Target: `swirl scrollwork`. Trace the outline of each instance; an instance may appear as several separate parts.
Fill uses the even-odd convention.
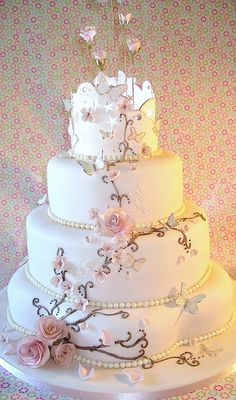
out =
[[[196,367],[200,365],[200,363],[194,356],[191,352],[185,352],[177,356],[173,356],[161,359],[162,360],[155,360],[155,362],[152,358],[144,357],[147,361],[143,366],[144,369],[148,369],[152,368],[154,364],[157,364],[166,361],[175,359],[178,365],[182,365],[187,364],[192,367]]]

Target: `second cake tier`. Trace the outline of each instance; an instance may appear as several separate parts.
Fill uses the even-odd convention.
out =
[[[160,155],[150,159],[134,162],[125,162],[114,164],[106,164],[106,168],[95,170],[100,167],[70,158],[53,157],[49,162],[47,171],[48,183],[48,193],[50,205],[50,217],[64,225],[77,226],[92,223],[89,213],[89,209],[97,209],[101,212],[105,211],[107,207],[121,207],[136,225],[153,225],[161,218],[167,218],[172,212],[178,216],[183,210],[183,184],[182,161],[177,154],[167,151],[162,151]]]
[[[189,290],[204,283],[209,273],[209,244],[208,223],[202,210],[186,200],[185,205],[185,212],[175,220],[172,214],[167,224],[160,224],[154,227],[136,230],[122,243],[115,237],[106,237],[89,230],[66,227],[53,221],[47,216],[47,205],[38,207],[27,217],[27,236],[29,260],[29,265],[27,271],[28,277],[34,285],[42,288],[53,296],[57,293],[65,293],[70,297],[76,298],[82,291],[89,289],[89,301],[93,304],[111,303],[111,305],[141,303],[147,305],[153,305],[155,301],[164,301],[172,295],[172,287],[180,287],[182,282],[187,282]]]

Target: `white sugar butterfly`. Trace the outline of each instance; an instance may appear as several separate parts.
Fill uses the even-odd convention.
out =
[[[186,295],[187,295],[186,291],[186,287],[185,283],[182,282],[181,284],[181,288],[180,292],[181,293],[176,296],[175,302],[177,306],[181,306],[185,309],[184,310],[192,314],[196,314],[198,311],[198,303],[199,303],[205,299],[205,294],[199,294],[191,298],[187,298]]]
[[[130,254],[128,254],[126,260],[125,268],[131,268],[138,272],[146,260],[145,258],[136,259]]]
[[[173,213],[172,212],[165,223],[160,221],[159,219],[158,222],[162,225],[163,225],[166,230],[169,230],[179,225],[178,221],[175,218]]]
[[[80,160],[78,162],[82,167],[84,171],[87,175],[93,175],[96,171],[101,170],[105,167],[105,164],[103,158],[103,151],[101,151],[97,156],[94,162],[92,163]]]

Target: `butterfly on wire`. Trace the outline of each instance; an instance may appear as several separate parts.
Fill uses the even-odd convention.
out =
[[[159,220],[157,221],[166,229],[164,230],[169,230],[173,228],[174,228],[179,225],[178,221],[175,218],[173,213],[171,213],[166,222],[163,222]]]
[[[103,159],[103,151],[101,151],[96,157],[96,158],[93,162],[89,162],[81,160],[78,160],[78,162],[81,166],[86,174],[90,176],[94,175],[98,170],[102,170],[105,166],[105,163]]]
[[[181,288],[180,293],[176,296],[175,300],[175,304],[178,306],[182,307],[182,309],[178,318],[178,320],[183,311],[185,311],[191,314],[196,314],[198,311],[198,304],[204,300],[206,296],[205,294],[198,294],[195,296],[191,298],[187,298],[187,293],[186,284],[182,282],[181,284]]]

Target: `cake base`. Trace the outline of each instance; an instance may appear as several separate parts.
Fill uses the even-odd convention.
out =
[[[213,350],[218,349],[222,349],[215,358],[205,355],[200,361],[200,365],[194,368],[186,364],[179,366],[173,358],[163,363],[155,365],[149,370],[142,369],[145,379],[137,384],[130,384],[124,375],[120,375],[120,370],[110,370],[96,369],[94,379],[87,381],[81,381],[77,373],[77,367],[74,365],[68,369],[62,369],[55,367],[55,363],[51,360],[42,368],[34,369],[18,364],[16,355],[4,355],[4,344],[0,342],[0,365],[18,378],[36,387],[56,393],[87,400],[156,400],[186,393],[211,384],[221,378],[236,371],[236,350],[235,346],[236,328],[236,320],[230,329],[224,334],[206,341],[206,346]],[[6,287],[0,293],[0,333],[5,326],[9,326],[7,319],[7,308],[8,304]],[[13,341],[19,339],[20,335],[15,332],[10,334]],[[191,350],[187,345],[175,355]]]

